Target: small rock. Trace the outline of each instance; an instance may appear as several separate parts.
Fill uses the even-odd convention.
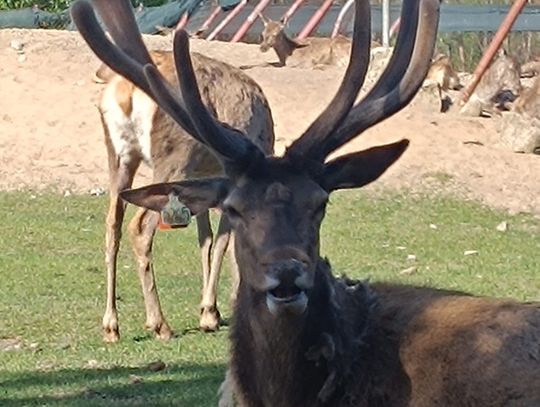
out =
[[[20,52],[21,51],[23,50],[25,44],[19,39],[14,39],[10,41],[10,47],[16,51]]]
[[[500,232],[506,232],[508,229],[508,225],[507,221],[503,221],[497,225],[496,230]]]
[[[138,384],[143,382],[143,378],[141,376],[137,376],[137,375],[132,374],[130,375],[129,376],[129,382],[132,384]]]
[[[38,345],[40,344],[36,342],[29,344],[29,348],[33,353],[37,353],[42,351],[42,348]]]
[[[63,194],[64,197],[68,197],[72,195],[71,191],[69,190],[65,190]]]
[[[0,338],[0,350],[8,352],[11,351],[17,351],[21,349],[22,347],[22,343],[20,338],[18,337],[3,337],[5,338]]]
[[[166,368],[166,364],[164,362],[160,361],[156,361],[148,364],[147,367],[150,371],[157,372],[165,369]]]
[[[23,63],[25,62],[27,58],[25,54],[20,54],[17,59],[19,61],[17,62]]]
[[[400,271],[399,274],[402,275],[411,275],[417,272],[417,268],[416,266],[412,266],[410,267],[409,267]]]
[[[412,261],[416,261],[417,259],[416,255],[412,254],[410,254],[407,256],[407,260]]]
[[[464,256],[478,255],[478,251],[476,250],[468,250],[464,251]]]
[[[397,246],[396,249],[399,250],[404,250],[407,248],[404,246]]]
[[[93,196],[101,196],[105,194],[105,189],[101,187],[95,187],[97,188],[92,188],[90,191],[90,195]]]
[[[434,230],[438,229],[437,225],[433,224],[430,224],[429,227]]]
[[[93,359],[89,360],[88,360],[86,364],[86,367],[92,369],[97,368],[98,364],[98,361]]]

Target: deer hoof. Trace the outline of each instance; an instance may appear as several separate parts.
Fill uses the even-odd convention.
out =
[[[147,325],[148,329],[154,332],[156,338],[160,340],[167,341],[173,338],[173,332],[166,322],[162,322],[162,323],[151,326]]]
[[[200,329],[204,332],[214,332],[218,330],[220,323],[220,314],[218,310],[215,306],[210,307],[203,307],[201,311],[200,323],[199,324]]]
[[[109,343],[115,343],[119,341],[120,337],[118,329],[118,327],[115,328],[105,327],[103,329],[103,338],[104,342]]]

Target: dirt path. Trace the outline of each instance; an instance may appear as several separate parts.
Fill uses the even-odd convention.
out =
[[[91,82],[90,77],[98,62],[76,33],[54,31],[0,30],[0,190],[47,189],[87,192],[93,188],[107,188],[107,163],[96,106],[102,87]],[[406,137],[411,140],[411,146],[402,159],[377,184],[394,188],[407,187],[424,191],[440,190],[447,191],[513,212],[530,212],[540,215],[540,183],[536,178],[540,172],[540,156],[520,155],[501,150],[496,147],[495,119],[468,119],[435,113],[412,106],[344,147],[349,151]],[[270,102],[274,115],[279,152],[306,127],[326,105],[338,85],[343,71],[336,69],[310,71],[290,68],[255,68],[247,71],[263,88]],[[247,65],[275,60],[274,54],[260,54],[255,45],[192,41],[192,49],[237,65]],[[152,47],[170,47],[170,38],[154,37],[148,40]],[[24,43],[24,62],[10,44],[15,38]],[[148,182],[149,171],[144,169],[137,184]]]

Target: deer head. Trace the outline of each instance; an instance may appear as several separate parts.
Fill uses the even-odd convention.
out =
[[[285,21],[275,21],[268,18],[259,12],[258,16],[261,20],[264,26],[264,30],[262,32],[262,41],[260,45],[260,49],[263,53],[274,47],[277,42],[281,40],[279,37],[285,35],[283,31],[286,23]]]
[[[300,315],[306,310],[313,287],[319,256],[319,232],[330,193],[337,189],[361,187],[375,180],[402,155],[409,143],[405,140],[325,161],[328,155],[363,132],[406,106],[420,87],[429,67],[437,30],[439,0],[404,0],[402,14],[404,25],[400,31],[394,53],[385,72],[363,100],[354,104],[365,77],[369,61],[370,31],[370,6],[368,0],[359,0],[356,4],[353,42],[349,64],[339,89],[328,106],[300,137],[287,150],[283,157],[268,156],[238,131],[216,121],[202,103],[189,54],[188,35],[182,30],[174,36],[174,53],[180,88],[180,92],[170,86],[154,66],[137,29],[129,1],[93,0],[93,8],[87,0],[79,0],[72,8],[72,15],[82,35],[97,55],[113,69],[130,80],[154,99],[157,103],[195,138],[214,152],[223,165],[226,175],[218,178],[190,180],[149,186],[123,192],[122,196],[126,201],[157,211],[163,210],[172,195],[179,198],[195,216],[206,208],[219,208],[227,214],[235,233],[236,253],[242,280],[241,288],[273,315],[291,314]],[[93,9],[97,9],[117,45],[109,41],[97,21]]]

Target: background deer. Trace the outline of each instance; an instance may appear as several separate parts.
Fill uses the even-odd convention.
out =
[[[262,34],[262,41],[260,45],[260,50],[264,53],[273,48],[279,59],[277,66],[286,66],[307,68],[320,67],[325,65],[342,66],[346,66],[350,54],[351,42],[348,38],[340,35],[333,38],[325,38],[311,37],[302,42],[296,41],[288,37],[284,30],[287,21],[276,22],[259,13],[259,17],[263,23],[264,27]]]
[[[540,406],[540,305],[475,297],[448,291],[383,284],[370,284],[334,277],[327,261],[319,253],[319,234],[330,192],[338,189],[360,187],[375,180],[404,153],[409,143],[405,140],[326,160],[327,156],[358,135],[405,107],[418,91],[428,71],[437,33],[439,0],[404,0],[402,8],[402,24],[392,62],[363,100],[355,104],[369,64],[370,26],[370,4],[365,0],[356,2],[354,37],[350,62],[338,91],[327,108],[288,149],[283,157],[269,156],[238,131],[217,122],[203,104],[191,63],[187,33],[180,31],[174,38],[175,63],[180,83],[180,95],[166,83],[150,59],[138,34],[129,2],[93,1],[118,46],[107,40],[87,1],[81,0],[73,6],[73,16],[84,37],[98,56],[142,87],[194,137],[216,152],[225,168],[225,176],[158,184],[121,193],[125,200],[159,212],[174,194],[196,214],[211,207],[221,207],[227,214],[235,234],[235,250],[241,276],[231,335],[232,347],[230,378],[240,405],[281,407],[334,406],[426,407],[431,406]]]
[[[434,58],[425,80],[425,82],[437,83],[442,91],[455,90],[459,90],[461,87],[460,80],[452,66],[449,57],[440,53]]]
[[[94,75],[97,81],[109,83],[103,92],[100,107],[109,163],[110,185],[110,200],[106,228],[107,303],[103,321],[104,338],[108,343],[119,340],[118,320],[116,302],[116,279],[117,257],[125,208],[125,204],[119,199],[119,192],[131,186],[140,163],[144,162],[153,169],[153,182],[163,182],[188,178],[217,175],[222,172],[221,166],[213,154],[202,144],[191,137],[164,112],[140,89],[127,79],[115,73],[106,65],[102,65]],[[272,116],[266,98],[257,84],[241,71],[229,65],[198,54],[194,54],[195,71],[201,86],[204,103],[217,119],[241,130],[263,151],[269,154],[273,151],[274,136]],[[167,339],[171,336],[171,330],[163,316],[155,282],[151,257],[153,238],[160,215],[141,208],[128,226],[143,292],[146,311],[146,326],[160,338]],[[199,213],[196,220],[201,250],[203,277],[200,328],[204,330],[214,330],[218,328],[220,316],[217,307],[217,285],[223,257],[229,240],[230,228],[226,219],[222,217],[214,240],[207,210]],[[171,52],[154,51],[149,54],[161,73],[172,86],[177,86],[173,57]]]
[[[506,109],[506,104],[513,101],[521,93],[520,68],[516,60],[509,55],[504,49],[501,49],[494,60],[484,74],[475,90],[468,101],[461,110],[462,113],[472,116],[479,116],[483,114],[491,115],[496,113],[496,106]]]

